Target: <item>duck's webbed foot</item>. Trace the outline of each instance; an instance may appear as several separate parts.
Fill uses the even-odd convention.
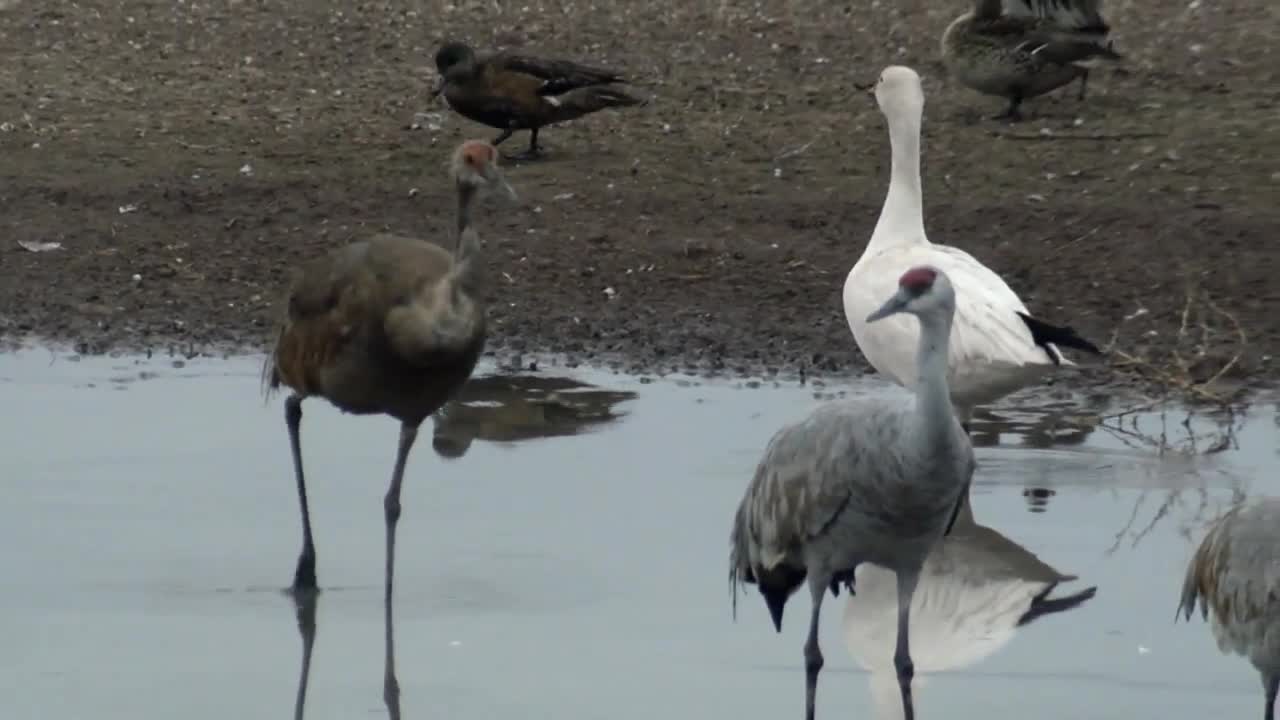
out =
[[[1079,76],[1080,80],[1077,98],[1078,101],[1084,101],[1086,97],[1088,81],[1090,72],[1088,68],[1083,68]]]
[[[1010,98],[1010,103],[1006,110],[1002,113],[991,117],[995,120],[1005,120],[1011,122],[1018,122],[1024,119],[1020,109],[1022,99],[1020,95],[1015,95]]]
[[[529,161],[543,158],[545,155],[538,143],[538,128],[531,129],[530,143],[528,147],[524,152],[511,156],[511,159],[517,161]]]

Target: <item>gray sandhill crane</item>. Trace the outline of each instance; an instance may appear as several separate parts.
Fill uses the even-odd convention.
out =
[[[926,558],[958,509],[975,468],[972,446],[951,405],[946,376],[949,338],[956,303],[954,290],[946,274],[932,266],[916,266],[901,275],[897,292],[867,318],[870,323],[902,312],[916,316],[920,325],[917,353],[919,376],[913,393],[898,388],[883,396],[847,399],[822,405],[805,419],[782,428],[773,436],[738,508],[731,535],[730,576],[735,610],[739,583],[754,583],[763,595],[776,630],[780,632],[785,602],[807,579],[813,611],[804,650],[806,674],[806,720],[814,719],[817,677],[823,663],[818,637],[821,603],[828,587],[836,595],[841,583],[853,591],[854,571],[863,561],[895,571],[900,602],[894,660],[906,719],[912,720],[911,682],[913,671],[908,639],[910,601]]]
[[[453,153],[450,169],[458,194],[457,235],[453,252],[423,239],[381,234],[330,252],[304,266],[289,292],[287,313],[263,372],[266,395],[283,385],[293,390],[284,405],[302,517],[303,544],[292,587],[295,592],[316,590],[315,553],[306,492],[299,436],[303,399],[321,397],[347,414],[388,414],[402,424],[391,483],[384,499],[386,527],[386,596],[390,600],[394,562],[395,527],[401,513],[400,494],[406,462],[421,422],[454,396],[472,373],[486,340],[485,306],[481,297],[483,274],[477,234],[470,226],[470,210],[477,193],[497,189],[516,197],[497,166],[498,151],[485,141],[466,141]]]
[[[1183,584],[1178,612],[1189,621],[1198,604],[1202,617],[1211,620],[1212,631],[1221,652],[1245,656],[1260,673],[1265,697],[1264,720],[1274,720],[1277,690],[1280,686],[1280,498],[1267,498],[1246,503],[1232,509],[1216,522],[1206,535],[1191,559]]]

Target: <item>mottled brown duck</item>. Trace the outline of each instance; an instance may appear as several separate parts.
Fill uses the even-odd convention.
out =
[[[518,130],[530,130],[529,148],[518,157],[529,160],[540,155],[539,130],[545,126],[573,120],[604,109],[641,105],[647,102],[617,86],[626,79],[619,73],[566,60],[548,59],[512,53],[478,53],[466,44],[451,42],[442,46],[435,55],[435,64],[439,75],[431,96],[442,95],[450,108],[468,119],[501,130],[492,142],[496,147]]]
[[[950,74],[963,84],[981,93],[1006,98],[1010,105],[993,119],[1022,120],[1020,105],[1025,100],[1042,95],[1080,79],[1079,100],[1085,99],[1090,63],[1098,59],[1117,60],[1121,58],[1108,39],[1110,28],[1100,13],[1101,0],[973,0],[973,9],[953,21],[943,35],[941,45],[942,59]]]

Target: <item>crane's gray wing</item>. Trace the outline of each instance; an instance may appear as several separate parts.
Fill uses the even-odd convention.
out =
[[[944,536],[948,536],[951,534],[961,510],[968,496],[971,484],[971,480],[964,484],[955,504],[950,516],[944,532]]]
[[[1003,0],[1003,14],[1010,17],[1027,18],[1046,20],[1059,28],[1084,32],[1093,32],[1105,34],[1109,31],[1109,27],[1101,15],[1101,0]]]
[[[962,470],[962,475],[965,479],[953,507],[944,532],[944,536],[950,535],[968,501],[973,474],[976,469],[976,458],[974,454],[972,444],[967,433],[957,423],[958,439],[962,440],[964,466]],[[970,506],[966,519],[966,523],[973,524],[972,510]]]
[[[901,415],[910,405],[910,396],[904,393],[897,397],[828,404],[813,412],[808,418],[782,429],[774,436],[757,470],[753,485],[758,490],[751,505],[752,524],[765,552],[761,559],[766,565],[798,552],[805,543],[824,534],[849,506],[854,497],[858,477],[870,471],[869,465],[872,455],[887,463],[892,463],[892,449],[900,443]]]

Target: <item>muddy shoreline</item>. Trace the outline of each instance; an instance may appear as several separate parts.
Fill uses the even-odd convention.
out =
[[[445,35],[626,68],[656,100],[644,108],[598,115],[544,132],[549,158],[508,168],[522,205],[487,204],[476,218],[492,271],[490,352],[502,364],[525,364],[540,354],[637,373],[839,378],[868,371],[842,316],[840,287],[871,233],[887,181],[887,138],[881,116],[853,87],[890,62],[916,66],[927,82],[924,157],[926,224],[932,240],[963,247],[1003,275],[1035,314],[1111,348],[1108,360],[1062,374],[1058,381],[1073,389],[1172,388],[1209,381],[1226,390],[1272,384],[1280,341],[1275,157],[1280,153],[1280,72],[1268,53],[1276,28],[1243,19],[1267,10],[1259,0],[1234,0],[1212,10],[1231,31],[1211,31],[1181,2],[1111,11],[1126,64],[1097,71],[1083,104],[1069,92],[1027,103],[1028,121],[1011,127],[986,120],[999,104],[948,82],[936,64],[936,39],[954,11],[913,2],[856,17],[821,3],[766,2],[747,10],[597,4],[565,28],[547,8],[495,10],[491,3],[446,10],[395,1],[363,6],[304,2],[284,18],[279,8],[242,4],[233,12],[203,7],[178,11],[139,1],[67,12],[22,2],[0,11],[0,46],[13,61],[0,75],[8,110],[0,134],[4,242],[0,242],[0,336],[9,344],[41,337],[90,353],[134,351],[223,353],[266,350],[293,267],[339,244],[379,230],[444,238],[453,211],[442,163],[459,140],[495,135],[428,101],[430,53]],[[57,250],[33,252],[18,243],[61,243]]]

